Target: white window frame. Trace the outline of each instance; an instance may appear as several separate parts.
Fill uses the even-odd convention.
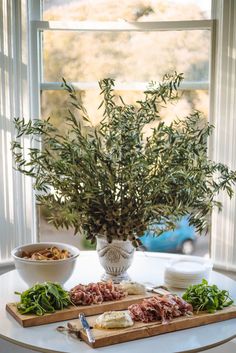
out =
[[[211,51],[212,55],[210,71],[210,83],[206,88],[210,87],[210,122],[215,125],[214,137],[210,139],[210,146],[209,151],[211,159],[228,164],[232,169],[236,169],[236,162],[233,148],[236,137],[236,126],[235,122],[236,110],[236,89],[235,85],[236,67],[235,55],[236,51],[236,0],[212,0],[213,19],[206,22],[198,21],[204,29],[211,27]],[[9,88],[6,81],[1,82],[2,93],[7,88],[6,102],[10,94],[18,115],[27,111],[27,118],[35,118],[40,117],[40,89],[60,89],[57,83],[42,83],[40,76],[39,64],[41,60],[38,56],[40,42],[38,38],[42,21],[39,22],[41,11],[41,0],[3,0],[3,4],[7,4],[9,11],[13,5],[15,11],[15,18],[19,20],[14,22],[13,45],[16,55],[14,61],[15,68],[19,66],[19,70],[14,71],[12,78],[16,81],[16,85]],[[223,211],[220,215],[213,211],[212,223],[211,250],[214,263],[220,268],[236,270],[236,222],[236,197],[230,202],[225,196],[223,200],[224,206]],[[12,225],[11,220],[0,230],[7,233],[5,239],[1,245],[6,255],[6,263],[8,263],[10,251],[15,241],[19,243],[27,240],[36,241],[36,223],[35,212],[34,193],[32,189],[30,194],[28,187],[22,187],[22,175],[17,172],[12,180],[13,190],[18,190],[13,195],[16,204],[20,200],[23,206],[27,204],[32,205],[31,213],[26,214],[26,209],[19,209],[19,202],[17,209],[17,217]],[[19,63],[17,62],[18,54],[23,52],[27,60],[27,79],[21,82],[22,74]],[[169,23],[161,23],[163,30],[168,30],[173,24],[172,31],[177,27],[193,25],[193,21],[180,21]],[[12,166],[9,162],[0,176],[0,181],[12,174]],[[59,28],[66,26],[64,22],[55,23],[43,21],[52,30],[56,30],[53,25]],[[12,65],[11,58],[0,61],[1,68],[5,65]],[[5,125],[0,123],[3,136],[8,133]],[[0,162],[5,159],[4,149],[0,149]],[[18,33],[23,33],[25,47],[21,47],[22,42]],[[5,218],[4,210],[0,209],[0,217]],[[197,90],[197,86],[190,83],[188,87]],[[22,23],[24,23],[26,32],[22,32]],[[13,230],[10,234],[6,231],[13,226]],[[226,126],[222,132],[222,120]],[[7,203],[7,190],[4,195]],[[139,23],[129,24],[137,27]],[[83,90],[86,86],[78,86]],[[37,38],[36,43],[31,38]],[[17,82],[21,84],[18,87]]]
[[[203,20],[172,21],[138,22],[114,21],[46,21],[42,20],[42,2],[35,0],[31,0],[34,4],[34,15],[30,22],[31,34],[31,69],[34,74],[31,76],[32,104],[32,118],[41,118],[41,92],[48,90],[64,90],[60,82],[44,82],[43,77],[43,69],[42,52],[41,35],[43,31],[59,31],[94,32],[121,32],[174,31],[179,31],[186,30],[190,31],[199,30],[206,30],[210,31],[210,54],[213,47],[214,32],[215,24],[213,19]],[[209,90],[211,78],[212,66],[212,61],[213,55],[209,56],[209,76],[208,81],[185,81],[181,83],[179,90]],[[115,85],[115,89],[124,91],[129,90],[143,91],[147,88],[148,82],[120,82],[116,80]],[[99,89],[98,81],[88,82],[68,82],[77,90],[94,90]]]
[[[211,110],[210,114],[211,122],[215,127],[214,134],[211,139],[209,153],[212,160],[226,164],[231,170],[236,170],[235,146],[236,134],[236,126],[235,122],[236,112],[236,0],[212,0],[212,17],[216,19],[215,26],[214,53],[215,57],[211,83]],[[213,211],[212,217],[211,238],[211,255],[215,268],[232,271],[236,271],[236,186],[234,196],[231,201],[225,192],[220,193],[219,198],[223,205],[222,212]]]
[[[59,31],[96,32],[133,32],[158,31],[205,30],[209,30],[211,34],[210,42],[212,43],[214,23],[214,20],[208,20],[178,21],[135,22],[117,21],[107,22],[103,21],[51,21],[35,20],[31,21],[31,33],[34,44],[32,50],[31,64],[34,69],[33,84],[32,84],[34,100],[34,107],[33,109],[35,117],[40,117],[40,96],[39,91],[50,90],[62,90],[61,82],[43,82],[43,69],[41,41],[41,33],[44,31]],[[209,90],[210,82],[210,76],[208,81],[186,81],[180,84],[180,90]],[[115,85],[115,89],[120,90],[133,90],[142,91],[147,88],[148,82],[135,82],[127,83],[116,81]],[[89,81],[91,82],[69,82],[77,90],[93,90],[99,88],[98,83]],[[42,18],[41,8],[42,7],[38,6],[38,18]],[[209,76],[211,71],[211,63],[210,61]]]
[[[30,25],[30,17],[32,10],[30,1],[24,0],[2,0],[0,3],[0,48],[1,52],[0,61],[0,192],[1,196],[0,209],[0,267],[5,267],[12,264],[11,251],[15,247],[25,243],[35,242],[37,239],[37,222],[35,208],[35,199],[33,191],[31,178],[21,174],[13,169],[14,165],[11,150],[11,143],[16,137],[13,121],[13,117],[24,117],[26,121],[31,118],[31,103],[30,74],[31,72],[29,59]],[[25,151],[30,144],[30,139],[22,137],[21,141]]]

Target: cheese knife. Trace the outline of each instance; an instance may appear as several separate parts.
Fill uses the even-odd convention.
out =
[[[94,343],[95,341],[95,339],[92,332],[89,324],[84,314],[82,313],[80,313],[79,316],[80,321],[84,330],[85,330],[88,340],[90,343]]]
[[[159,286],[146,286],[147,293],[148,292],[156,293],[160,295],[170,294],[170,293],[167,288],[167,287],[161,285]]]

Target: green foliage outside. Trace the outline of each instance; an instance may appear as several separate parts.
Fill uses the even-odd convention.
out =
[[[190,31],[184,30],[182,31],[114,32],[43,31],[43,81],[48,82],[61,81],[61,77],[65,77],[68,82],[76,82],[89,83],[99,81],[105,77],[110,77],[121,83],[160,81],[165,72],[184,72],[186,81],[209,81],[210,35],[210,30],[198,30]],[[182,2],[163,0],[122,0],[118,2],[109,0],[79,1],[72,1],[44,0],[44,19],[58,21],[62,20],[83,21],[117,21],[132,22],[138,25],[142,22],[188,20],[195,20],[208,18],[197,1]],[[192,109],[199,109],[207,118],[208,114],[209,99],[207,90],[191,90],[184,93],[176,105],[170,105],[161,112],[162,119],[171,122],[177,117],[183,117],[191,113]],[[67,128],[64,117],[66,93],[62,91],[47,90],[42,92],[42,118],[47,119],[50,115],[52,123],[62,132]],[[98,90],[86,89],[80,92],[80,96],[94,124],[99,123],[101,117],[97,108],[99,104],[99,97]],[[140,99],[141,92],[132,90],[119,92],[126,101],[133,104]]]

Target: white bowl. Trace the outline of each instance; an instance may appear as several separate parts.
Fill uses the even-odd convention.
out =
[[[76,262],[77,258],[79,255],[79,249],[73,246],[66,244],[54,242],[44,242],[40,243],[27,244],[22,245],[12,250],[11,254],[14,259],[15,266],[20,276],[27,285],[31,286],[38,282],[41,283],[47,281],[57,282],[63,284],[69,279],[73,272]],[[31,252],[43,249],[51,246],[55,246],[61,250],[64,249],[68,250],[72,256],[70,258],[58,260],[33,260],[27,259],[20,257],[23,251]]]

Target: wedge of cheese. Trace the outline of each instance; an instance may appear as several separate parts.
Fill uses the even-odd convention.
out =
[[[97,317],[95,324],[96,329],[97,328],[110,329],[117,328],[124,328],[128,327],[133,326],[134,323],[130,316],[128,312],[124,311],[108,311],[110,312],[105,312],[101,315]]]
[[[146,293],[146,289],[145,286],[137,282],[127,281],[122,281],[120,284],[123,290],[127,292],[130,295],[139,295],[144,294]]]

